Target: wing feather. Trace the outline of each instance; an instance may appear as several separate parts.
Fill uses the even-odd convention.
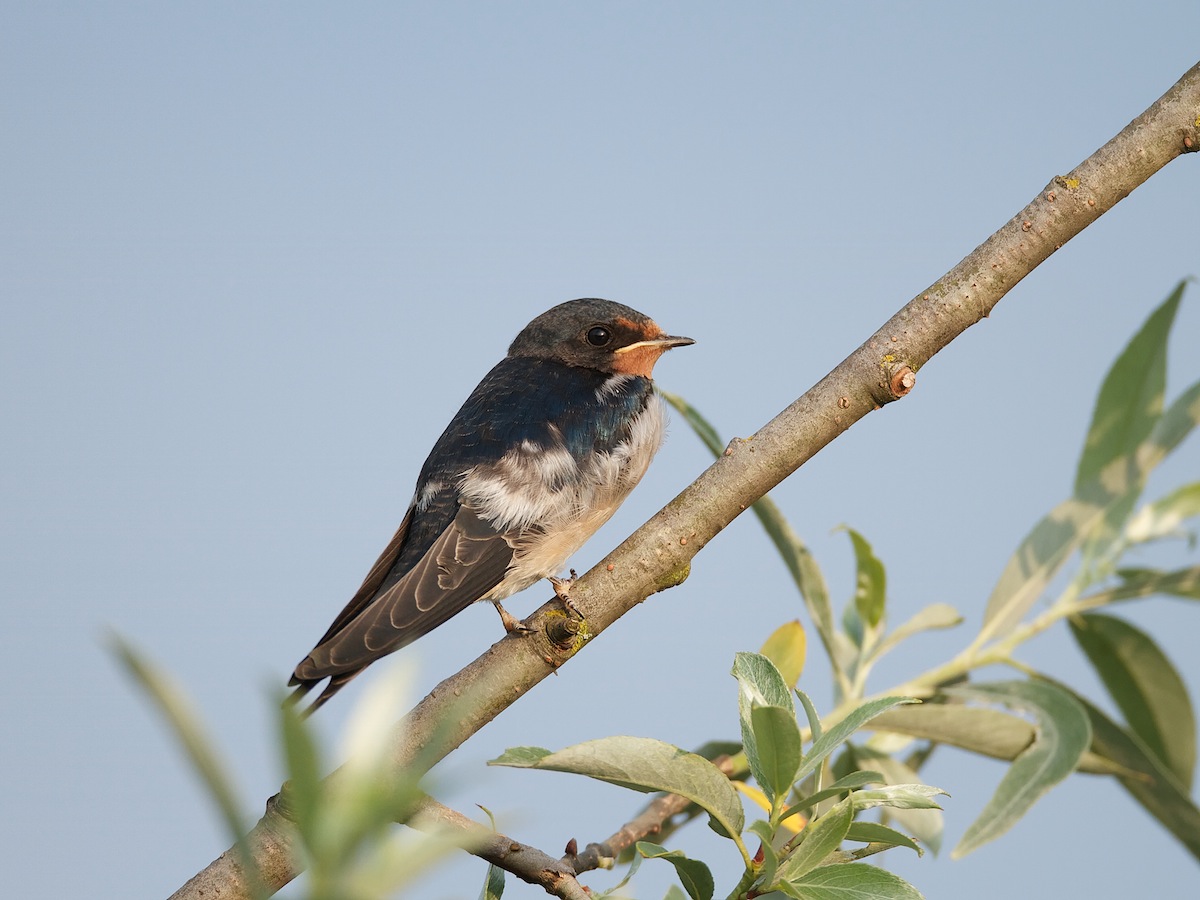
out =
[[[297,667],[291,681],[303,693],[325,678],[332,679],[312,708],[317,707],[371,662],[416,640],[487,594],[502,581],[515,553],[509,538],[479,517],[471,506],[461,505],[456,515],[415,564],[401,574],[392,570],[399,555],[412,517],[411,511],[357,593],[320,642]]]

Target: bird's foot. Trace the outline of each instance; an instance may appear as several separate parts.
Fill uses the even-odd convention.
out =
[[[553,576],[549,577],[557,598],[566,610],[582,620],[584,617],[569,595],[570,588],[578,577],[575,569],[570,569],[570,578],[562,579]]]
[[[497,601],[492,601],[501,618],[504,627],[507,633],[530,634],[536,630],[532,628],[511,614]]]

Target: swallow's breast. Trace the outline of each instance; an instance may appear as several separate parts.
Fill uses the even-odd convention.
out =
[[[663,438],[665,421],[663,400],[651,393],[642,409],[629,421],[626,436],[607,451],[596,450],[577,459],[551,427],[549,441],[523,441],[495,463],[477,466],[466,474],[461,483],[461,496],[498,530],[506,533],[516,553],[505,579],[488,598],[501,599],[563,569],[565,563],[612,515],[644,475]]]

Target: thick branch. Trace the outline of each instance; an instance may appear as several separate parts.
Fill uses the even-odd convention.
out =
[[[396,730],[394,763],[402,768],[419,759],[423,768],[433,765],[549,674],[589,640],[650,595],[686,579],[691,558],[727,524],[867,413],[907,393],[924,363],[991,310],[1008,291],[1045,259],[1177,156],[1200,148],[1200,68],[1198,64],[1139,117],[1069,174],[1055,178],[1025,208],[936,283],[911,301],[828,375],[750,438],[733,443],[725,456],[572,587],[572,596],[586,617],[587,629],[578,635],[559,633],[560,645],[546,636],[545,627],[561,625],[561,609],[555,602],[540,609],[531,622],[542,633],[530,638],[505,638],[436,689],[408,714]],[[298,873],[287,851],[287,824],[276,804],[268,804],[267,812],[247,837],[269,887],[279,889]],[[232,852],[227,852],[173,895],[173,900],[248,897]]]

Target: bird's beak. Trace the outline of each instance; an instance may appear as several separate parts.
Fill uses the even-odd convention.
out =
[[[663,353],[672,348],[693,344],[694,340],[688,337],[661,335],[643,340],[615,349],[614,369],[616,373],[642,376],[648,378],[652,377],[653,366]]]
[[[631,351],[651,349],[656,350],[660,354],[672,348],[694,344],[695,340],[688,337],[679,336],[661,335],[655,338],[647,339],[616,349],[614,354],[623,354]]]

